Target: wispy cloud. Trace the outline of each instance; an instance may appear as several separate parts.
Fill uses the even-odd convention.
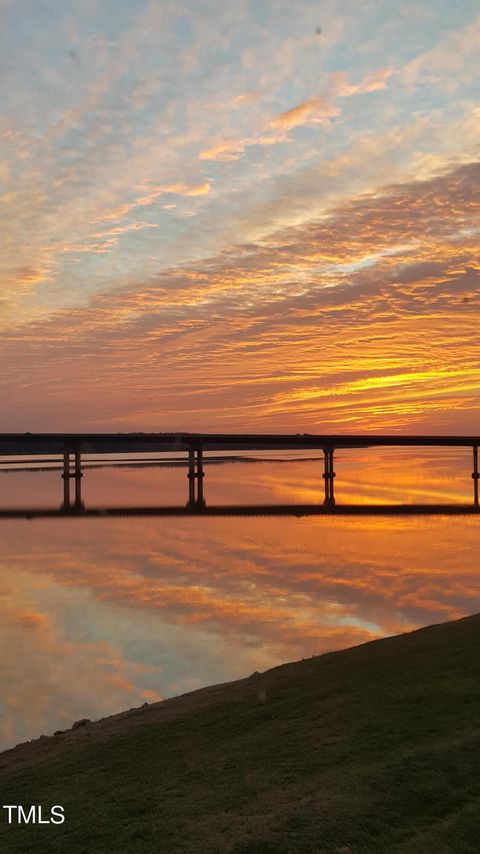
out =
[[[321,220],[273,234],[260,244],[240,247],[194,265],[185,265],[112,295],[96,297],[87,308],[60,312],[46,325],[28,326],[4,337],[2,358],[5,365],[10,354],[9,373],[4,375],[4,398],[17,402],[11,409],[11,428],[23,429],[24,410],[15,388],[26,385],[22,366],[30,363],[28,407],[47,394],[50,400],[45,429],[62,417],[61,426],[67,429],[71,421],[93,429],[115,422],[141,429],[156,425],[160,412],[165,429],[180,429],[184,423],[203,430],[213,423],[226,429],[238,426],[298,429],[339,429],[343,426],[386,428],[413,425],[427,429],[433,418],[452,428],[462,416],[466,425],[478,403],[480,381],[475,334],[479,295],[478,234],[476,225],[479,200],[471,188],[477,185],[478,163],[472,163],[427,181],[385,186],[382,191],[344,203]],[[95,395],[109,387],[101,413],[93,417]],[[90,359],[95,358],[95,388],[88,385]],[[123,374],[122,391],[115,392],[110,377]],[[221,371],[229,381],[218,381]]]
[[[393,69],[380,69],[366,75],[364,79],[355,84],[349,83],[346,72],[331,73],[327,88],[328,94],[311,98],[276,115],[267,122],[267,135],[263,130],[258,135],[236,140],[221,141],[200,152],[199,159],[224,161],[240,159],[248,146],[273,144],[286,141],[285,132],[306,125],[325,124],[330,118],[340,115],[341,109],[335,102],[335,98],[344,98],[363,93],[378,91],[386,88],[386,82],[393,73]],[[268,128],[283,132],[268,136]],[[237,104],[244,102],[244,95],[235,100]],[[259,96],[247,100],[258,100]]]
[[[144,187],[143,189],[148,191],[147,195],[140,196],[130,203],[121,206],[103,214],[101,220],[109,220],[113,219],[118,220],[124,218],[126,214],[138,207],[147,207],[153,204],[161,197],[167,195],[174,195],[194,197],[208,195],[211,188],[210,182],[206,181],[199,184],[188,185],[183,183],[179,183],[154,187]],[[127,225],[125,230],[129,230]]]
[[[202,8],[184,11],[176,4],[117,5],[108,0],[102,7],[88,7],[81,20],[71,6],[49,31],[49,40],[29,38],[44,25],[33,3],[18,26],[18,7],[10,6],[12,41],[6,53],[0,135],[3,144],[0,271],[2,388],[9,425],[22,426],[33,417],[50,424],[95,423],[156,424],[160,413],[175,428],[188,422],[285,426],[298,416],[306,427],[364,423],[367,413],[377,426],[467,423],[476,402],[474,315],[478,288],[477,170],[480,115],[473,95],[478,72],[471,60],[478,35],[478,10],[467,0],[461,15],[452,7],[443,21],[430,2],[414,13],[381,16],[376,3],[358,13],[356,1],[321,15],[315,3],[265,4],[262,14],[250,4],[224,4],[214,16]],[[123,373],[125,384],[111,381]],[[227,369],[229,383],[218,379]]]
[[[477,55],[480,44],[480,14],[476,16],[458,28],[448,29],[441,40],[431,48],[422,52],[405,64],[401,75],[404,82],[408,85],[414,86],[428,83],[444,87],[448,92],[453,92],[466,83],[471,83],[476,76],[475,72],[472,67],[472,62]]]
[[[347,73],[342,71],[333,73],[330,78],[330,85],[332,93],[337,97],[343,98],[382,90],[387,87],[387,80],[391,77],[394,72],[390,67],[383,69],[378,69],[369,73],[357,83],[353,83],[349,82]]]
[[[325,119],[338,114],[341,111],[321,98],[314,98],[296,106],[280,114],[271,120],[270,126],[285,129],[292,129],[308,122],[320,122]]]

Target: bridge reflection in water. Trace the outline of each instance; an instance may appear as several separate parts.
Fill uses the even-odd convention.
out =
[[[383,516],[406,515],[479,515],[479,506],[460,504],[400,504],[396,505],[360,504],[336,505],[331,507],[313,504],[295,504],[206,506],[206,503],[183,506],[109,507],[86,507],[82,501],[68,506],[62,505],[58,508],[0,508],[0,519],[37,519],[84,517],[82,518],[131,517],[180,517],[287,516],[295,517],[318,516]]]
[[[36,454],[49,461],[49,469],[60,470],[63,483],[63,502],[59,508],[0,508],[0,518],[20,518],[134,516],[253,516],[272,515],[309,516],[315,515],[470,514],[479,512],[479,488],[478,451],[480,437],[466,436],[332,435],[290,434],[283,435],[158,433],[141,434],[0,434],[0,470],[31,470],[40,461],[31,459]],[[472,461],[473,503],[371,505],[367,504],[337,504],[334,492],[334,454],[337,449],[374,448],[453,448],[470,448],[473,453]],[[294,504],[207,505],[204,492],[205,463],[226,462],[228,458],[215,456],[204,457],[204,452],[273,451],[320,451],[323,455],[323,488],[318,503]],[[113,507],[86,507],[82,495],[82,481],[84,468],[97,467],[91,459],[91,455],[108,455],[112,458],[119,453],[132,453],[140,456],[153,452],[161,456],[153,464],[187,466],[188,498],[186,505],[175,506]],[[173,452],[184,454],[182,458],[168,459],[163,455]],[[17,465],[27,459],[27,469],[18,469]],[[137,465],[146,465],[139,459]],[[21,458],[12,460],[13,455]]]

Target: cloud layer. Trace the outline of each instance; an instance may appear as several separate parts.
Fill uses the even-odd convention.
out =
[[[5,417],[5,429],[29,429],[28,413],[35,412],[37,429],[116,429],[239,429],[272,428],[297,430],[402,429],[472,432],[472,418],[477,410],[480,375],[477,324],[479,300],[479,162],[470,162],[426,180],[392,184],[341,203],[320,219],[275,232],[262,241],[241,245],[194,264],[183,265],[112,294],[93,297],[85,308],[59,310],[45,321],[6,331],[2,339],[3,399],[13,402]],[[113,227],[103,238],[117,236]]]

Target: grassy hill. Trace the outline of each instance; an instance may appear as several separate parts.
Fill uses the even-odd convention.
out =
[[[246,854],[350,854],[480,852],[480,615],[275,668],[239,681],[207,688],[51,737],[37,740],[0,754],[0,804],[62,804],[67,822],[57,826],[9,826],[0,815],[0,851],[10,854],[151,854],[184,852]]]

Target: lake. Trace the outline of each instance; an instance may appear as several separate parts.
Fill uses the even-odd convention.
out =
[[[68,727],[80,717],[94,719],[210,684],[236,679],[290,661],[477,612],[479,608],[478,548],[480,516],[350,516],[272,517],[109,518],[77,519],[0,520],[0,680],[0,748]],[[336,499],[343,503],[464,503],[472,501],[471,451],[391,449],[336,452]],[[323,502],[323,462],[317,454],[274,454],[255,455],[256,461],[205,464],[205,497],[208,504],[303,504]],[[188,495],[185,467],[107,468],[85,470],[81,489],[86,506],[185,505]],[[0,473],[0,507],[59,506],[62,496],[60,471]]]

